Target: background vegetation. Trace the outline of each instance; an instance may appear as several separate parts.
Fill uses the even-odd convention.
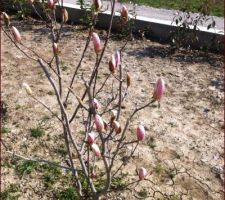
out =
[[[158,1],[152,0],[121,0],[121,2],[131,2],[136,3],[141,5],[145,5],[157,8],[178,9],[176,10],[186,10],[194,12],[199,12],[200,9],[205,2],[209,5],[210,9],[210,15],[219,16],[224,16],[224,1],[222,0],[211,0],[207,1],[197,0],[175,0],[171,1],[167,0],[156,0]]]

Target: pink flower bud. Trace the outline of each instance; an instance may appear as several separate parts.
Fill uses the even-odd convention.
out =
[[[111,110],[111,121],[114,121],[117,115],[117,111],[115,110]]]
[[[137,133],[136,131],[137,137],[137,138],[139,141],[143,141],[145,137],[145,130],[144,126],[140,125],[139,126],[137,129]]]
[[[59,53],[59,51],[57,43],[53,43],[53,50],[54,54],[58,55]]]
[[[69,17],[68,14],[67,10],[64,8],[62,10],[62,20],[65,24],[67,22]]]
[[[115,130],[116,134],[122,133],[121,132],[122,130],[119,122],[117,121],[113,121],[112,126]]]
[[[19,33],[18,29],[13,26],[12,27],[12,31],[15,41],[16,42],[21,43],[22,38],[21,37],[20,33]]]
[[[92,131],[91,133],[88,133],[88,137],[87,138],[88,144],[90,144],[90,145],[94,143],[95,139],[95,135]]]
[[[104,123],[102,119],[99,115],[96,114],[95,117],[95,123],[97,131],[102,132],[104,131]]]
[[[128,12],[127,8],[123,5],[121,11],[121,17],[126,23],[128,20]]]
[[[144,180],[147,175],[147,170],[144,168],[142,167],[138,170],[139,180]]]
[[[93,101],[93,105],[95,108],[97,110],[101,108],[101,105],[98,100],[94,98]]]
[[[161,78],[159,78],[156,83],[153,96],[154,99],[160,101],[164,94],[165,90],[165,84],[163,79]]]
[[[118,51],[116,51],[114,57],[115,55],[116,67],[116,68],[120,67],[118,66],[121,65],[121,59],[120,52]]]
[[[96,172],[92,171],[90,175],[90,176],[92,179],[96,179],[97,177],[97,176]]]
[[[33,4],[34,0],[27,0],[27,3],[31,5]]]
[[[93,3],[95,7],[95,10],[98,11],[101,9],[102,5],[102,4],[101,0],[93,0]]]
[[[104,131],[107,131],[108,129],[108,125],[106,121],[104,120],[103,119],[104,127]]]
[[[95,143],[91,145],[91,148],[95,155],[95,156],[100,157],[101,157],[101,153],[99,148],[97,144],[95,144]]]
[[[32,95],[33,92],[32,91],[30,87],[27,83],[23,83],[22,85],[25,89],[28,95]]]
[[[116,66],[116,60],[114,54],[113,56],[112,54],[111,59],[109,62],[109,69],[112,74],[116,73],[115,72]]]
[[[130,87],[131,83],[131,77],[128,73],[127,75],[127,88]]]
[[[2,13],[1,17],[3,17],[4,22],[7,27],[9,27],[10,23],[10,19],[8,15],[6,14],[8,13],[3,12]]]
[[[111,110],[111,117],[114,118],[117,116],[117,111],[115,110]]]
[[[48,6],[50,9],[54,9],[55,7],[55,1],[53,0],[48,0]]]
[[[101,42],[99,37],[97,33],[93,32],[92,35],[92,39],[94,46],[95,52],[98,53],[101,51]]]

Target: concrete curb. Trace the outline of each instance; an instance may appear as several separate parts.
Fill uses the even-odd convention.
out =
[[[150,39],[156,41],[163,43],[171,43],[175,34],[179,31],[179,27],[174,24],[171,24],[171,21],[157,19],[139,16],[135,16],[137,18],[133,19],[134,25],[134,31],[145,31],[145,36]],[[198,29],[196,32],[198,39],[199,40],[194,42],[188,41],[186,44],[195,49],[207,49],[211,51],[215,51],[220,53],[224,52],[224,30],[209,29],[208,31],[206,27],[198,27]],[[69,21],[75,23],[81,23],[82,19],[85,14],[85,11],[81,9],[79,5],[76,5],[68,3],[64,3],[63,6],[67,9],[69,16]],[[99,13],[97,22],[96,26],[100,28],[107,29],[109,25],[110,17],[110,11],[104,11],[106,12]],[[117,31],[121,31],[121,23],[119,23],[120,13],[116,12],[113,19],[112,30]],[[61,13],[57,5],[56,13],[56,17],[61,20]],[[188,30],[189,34],[193,34],[194,30]]]
[[[178,31],[178,27],[174,24],[176,23],[171,24],[171,21],[161,20],[145,17],[140,16],[136,16],[136,19],[134,19],[134,23],[135,31],[141,30],[145,30],[145,34],[148,38],[162,43],[166,43],[171,42],[176,31]],[[198,38],[198,42],[190,43],[191,47],[198,49],[202,49],[201,48],[222,53],[224,50],[224,34],[223,30],[209,29],[208,31],[206,27],[198,27],[197,35],[199,39]],[[69,14],[69,19],[71,22],[80,23],[85,11],[81,9],[79,5],[70,4],[68,3],[64,3],[64,6],[67,10]],[[100,28],[107,29],[109,25],[110,17],[110,11],[106,11],[99,14],[98,19],[96,26]],[[114,17],[112,26],[112,30],[119,31],[121,30],[121,25],[117,22],[119,22],[120,13],[116,12]],[[60,19],[61,15],[57,8],[57,15]],[[190,34],[193,33],[193,31],[190,31]]]

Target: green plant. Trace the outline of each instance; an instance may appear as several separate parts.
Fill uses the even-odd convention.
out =
[[[67,154],[67,149],[65,145],[61,144],[57,150],[57,154],[58,153],[65,157]]]
[[[15,167],[16,174],[21,177],[25,174],[29,174],[36,169],[37,169],[38,165],[39,166],[37,162],[32,161],[28,160],[24,160],[26,161],[22,161],[21,163],[18,164],[18,162]]]
[[[30,129],[31,135],[31,136],[35,138],[42,137],[45,133],[45,131],[39,127],[35,127],[37,128],[32,128]]]
[[[79,197],[77,193],[74,188],[70,187],[68,188],[67,188],[61,191],[56,193],[55,196],[56,199],[59,200],[79,200]]]
[[[18,192],[19,188],[16,184],[10,184],[7,189],[5,189],[2,193],[1,191],[1,196],[0,194],[2,200],[17,200],[19,196],[17,193],[17,195],[14,193]]]
[[[1,133],[9,133],[10,130],[8,129],[10,128],[4,127],[1,128]]]
[[[189,10],[190,5],[185,1],[181,9],[177,12],[176,13],[171,23],[175,23],[178,28],[174,31],[172,33],[172,39],[171,43],[172,47],[178,48],[183,47],[195,47],[195,46],[199,41],[198,26],[200,26],[207,25],[207,29],[214,29],[216,25],[216,23],[213,17],[209,16],[211,12],[212,8],[212,4],[211,0],[206,0],[202,2],[201,2],[198,8],[198,14],[194,16],[192,16]],[[214,39],[212,36],[211,42],[205,46],[204,47],[206,49],[213,45],[214,45]],[[199,48],[203,49],[203,47]]]
[[[180,200],[181,199],[178,195],[174,195],[170,197],[169,200]]]
[[[161,174],[163,170],[163,168],[161,164],[157,164],[155,168],[154,169],[157,174]]]
[[[16,105],[15,109],[18,110],[21,108],[22,108],[22,106],[18,104],[19,105]]]
[[[47,94],[50,95],[54,95],[54,92],[52,91],[48,91]]]
[[[138,192],[138,195],[143,198],[147,198],[149,194],[149,192],[145,189],[147,188],[143,188],[142,190]]]
[[[44,172],[44,174],[43,178],[45,187],[50,188],[59,180],[61,176],[61,172],[58,167],[51,165],[51,166],[46,164],[44,165],[42,165],[41,168]]]
[[[11,6],[16,10],[17,14],[16,14],[18,18],[19,18],[23,19],[24,18],[31,14],[31,10],[27,5],[27,1],[25,0],[8,0],[7,3],[7,4]]]
[[[122,190],[125,189],[126,185],[126,182],[123,180],[126,180],[122,177],[116,177],[112,179],[112,189],[118,190]]]
[[[161,0],[156,1],[154,0],[122,0],[122,2],[130,2],[141,5],[145,5],[157,8],[162,8],[179,10],[185,7],[187,10],[188,11],[195,12],[199,12],[199,8],[203,7],[202,6],[202,3],[206,1],[194,0],[173,0],[175,1]],[[210,15],[219,16],[219,17],[224,16],[224,1],[220,0],[218,0],[211,4],[210,14],[209,12]]]
[[[153,137],[150,137],[150,138],[147,143],[150,148],[153,149],[156,147],[155,141]]]

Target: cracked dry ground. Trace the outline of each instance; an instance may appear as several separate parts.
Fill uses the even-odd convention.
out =
[[[160,108],[152,107],[140,112],[131,125],[126,135],[128,139],[135,138],[135,126],[142,121],[147,131],[146,140],[140,144],[130,163],[123,168],[123,173],[127,173],[123,180],[130,181],[137,180],[136,167],[144,166],[148,171],[148,180],[140,182],[139,185],[133,185],[131,190],[117,190],[110,193],[107,199],[137,199],[143,196],[147,199],[165,199],[222,200],[224,195],[223,186],[224,182],[223,175],[224,124],[223,119],[223,57],[220,55],[195,51],[178,50],[172,53],[169,46],[164,45],[144,39],[129,42],[123,54],[123,62],[124,70],[129,72],[132,77],[132,86],[129,91],[122,114],[122,119],[133,109],[135,103],[141,104],[146,102],[151,96],[155,80],[161,75],[166,81],[166,93]],[[2,32],[2,62],[2,99],[6,107],[6,111],[3,121],[4,132],[2,138],[9,151],[13,151],[21,155],[56,161],[66,166],[64,157],[59,150],[63,144],[62,131],[56,121],[43,107],[27,96],[21,86],[23,82],[27,82],[31,87],[35,95],[47,104],[51,106],[55,113],[60,113],[53,92],[38,64],[28,59],[12,45]],[[59,171],[63,176],[49,188],[44,184],[43,171],[36,168],[29,173],[18,176],[16,166],[23,161],[12,157],[2,145],[2,191],[6,190],[11,183],[17,185],[18,199],[54,199],[54,193],[71,185],[70,179],[65,179],[67,173],[63,170]],[[77,26],[66,25],[63,30],[62,41],[59,45],[63,59],[63,74],[64,85],[68,84],[83,49],[88,32]],[[50,43],[49,32],[45,30],[45,25],[39,24],[34,24],[30,21],[23,23],[19,21],[12,21],[14,25],[18,27],[23,37],[24,44],[38,52],[48,60],[52,58],[52,48]],[[100,67],[99,78],[101,83],[109,73],[107,64],[109,56],[125,42],[113,34]],[[80,71],[87,77],[94,63],[95,55],[90,44]],[[41,137],[37,138],[31,137],[30,129],[40,125],[46,133]],[[77,95],[81,94],[83,86],[79,76],[75,84]],[[77,138],[82,136],[81,126],[72,125]],[[67,109],[72,111],[77,102],[74,97]],[[99,100],[104,105],[108,96],[107,91],[105,95],[100,95]],[[100,159],[97,163],[98,168],[97,173],[102,171],[102,163]],[[129,147],[120,154],[121,158],[129,152]],[[105,37],[105,31],[98,31],[103,41]],[[75,154],[73,162],[77,163]]]

